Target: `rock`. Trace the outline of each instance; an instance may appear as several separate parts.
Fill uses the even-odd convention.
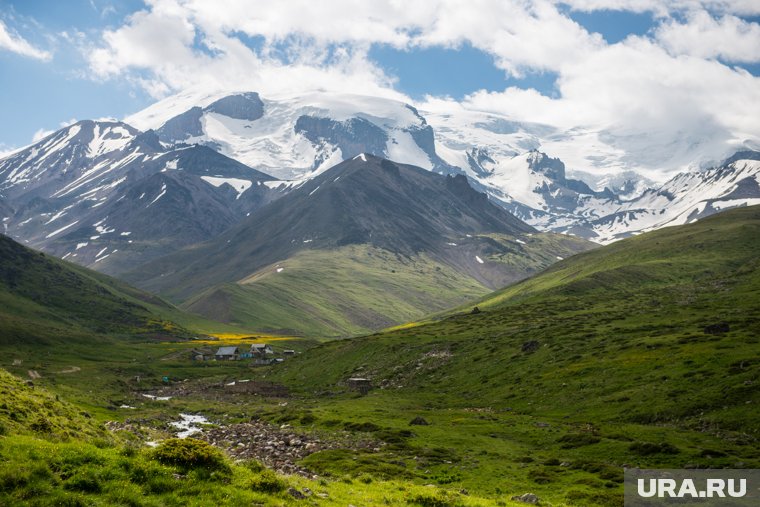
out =
[[[287,490],[287,491],[291,496],[297,499],[302,499],[306,498],[306,495],[305,495],[300,491],[292,487]]]
[[[518,495],[511,497],[511,501],[517,501],[530,504],[539,504],[539,498],[535,494],[531,493],[526,493],[522,495]]]
[[[409,425],[419,425],[426,426],[430,424],[425,420],[425,419],[420,416],[416,416],[416,417],[412,419],[409,423]]]

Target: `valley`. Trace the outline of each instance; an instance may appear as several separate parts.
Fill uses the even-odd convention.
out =
[[[55,312],[59,327],[75,322],[82,337],[63,346],[26,340],[2,343],[2,367],[18,377],[2,377],[13,386],[0,413],[6,437],[0,438],[0,453],[4,459],[1,501],[45,505],[57,503],[157,505],[195,503],[287,505],[525,505],[515,498],[532,493],[544,505],[622,505],[622,467],[758,467],[757,439],[758,325],[760,316],[757,256],[760,209],[749,207],[721,213],[689,225],[660,230],[572,256],[527,279],[463,305],[394,329],[351,339],[319,341],[304,337],[269,337],[253,332],[210,330],[211,322],[191,319],[167,304],[159,313],[182,323],[182,327],[164,326],[165,335],[134,333],[122,326],[100,330],[97,346],[87,322]],[[230,457],[221,465],[201,467],[161,461],[146,444],[170,437],[181,414],[202,414],[210,423],[192,437],[212,442]],[[282,363],[252,368],[249,361],[193,361],[192,355],[228,343],[244,347],[258,341],[270,343]],[[23,295],[41,305],[50,303],[24,290],[23,276],[19,284],[2,289],[6,301]],[[35,412],[47,409],[59,414],[50,427],[34,425]],[[32,271],[48,272],[48,261],[63,270],[80,269],[36,254],[43,262]],[[364,394],[352,388],[349,378],[367,378],[372,387]],[[29,410],[29,401],[12,402],[23,393],[49,408]],[[41,317],[31,313],[22,325],[31,334]],[[30,370],[39,374],[32,387],[20,384]],[[27,251],[11,244],[15,256],[23,258]]]
[[[73,2],[3,0],[0,4],[0,388],[0,507],[639,507],[661,505],[756,505],[760,491],[760,1],[667,0],[301,1],[93,0]]]

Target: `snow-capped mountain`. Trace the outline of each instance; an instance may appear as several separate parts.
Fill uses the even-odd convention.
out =
[[[479,179],[490,195],[500,200],[505,207],[518,217],[541,230],[572,234],[604,244],[636,234],[668,226],[689,223],[719,211],[733,207],[760,204],[760,152],[739,152],[717,168],[681,173],[661,185],[656,185],[637,192],[643,186],[629,178],[617,179],[617,193],[608,187],[601,191],[592,190],[585,182],[566,178],[564,163],[536,150],[506,160],[492,163]]]
[[[472,186],[539,230],[567,233],[604,243],[647,230],[691,221],[721,209],[756,203],[760,197],[757,183],[760,170],[757,152],[741,152],[717,168],[685,172],[658,186],[634,171],[601,176],[576,166],[569,172],[562,161],[537,150],[549,146],[557,148],[563,135],[547,126],[514,122],[497,114],[468,111],[420,111],[408,104],[383,98],[321,92],[296,96],[263,97],[254,92],[198,96],[190,94],[172,96],[121,122],[84,121],[71,125],[0,161],[0,208],[3,230],[37,248],[115,274],[151,258],[220,233],[262,205],[302,185],[342,161],[366,153],[440,173],[467,175]],[[586,180],[569,177],[568,172]]]
[[[282,180],[301,180],[311,178],[342,161],[364,152],[441,172],[452,169],[436,154],[433,130],[415,108],[408,104],[374,97],[317,93],[292,97],[262,98],[256,93],[248,92],[224,96],[209,96],[178,114],[168,117],[166,111],[176,112],[177,106],[170,99],[129,118],[129,122],[142,128],[154,128],[163,142],[197,143],[209,146],[230,157]]]
[[[84,121],[62,129],[35,144],[0,161],[0,186],[4,231],[30,245],[61,257],[107,272],[116,273],[152,258],[217,234],[278,195],[266,185],[273,179],[205,146],[183,145],[163,146],[153,131],[142,133],[125,123]]]
[[[595,220],[591,221],[589,225],[597,235],[594,239],[599,242],[606,243],[635,234],[664,227],[689,223],[726,209],[760,204],[760,152],[739,152],[720,166],[706,170],[679,174],[661,186],[647,190],[636,198],[610,207]]]
[[[720,199],[725,191],[722,173],[695,170],[674,178],[680,182],[685,178],[695,186],[694,190],[678,187],[683,195],[676,203],[650,196],[670,193],[671,181],[661,187],[632,170],[601,176],[576,167],[574,172],[588,180],[594,188],[583,181],[567,177],[564,163],[536,150],[543,146],[557,147],[561,141],[572,142],[569,136],[545,125],[518,123],[496,114],[461,110],[449,113],[419,111],[410,105],[382,98],[320,93],[297,96],[264,98],[253,92],[229,95],[212,95],[200,98],[187,95],[172,97],[128,119],[143,128],[155,128],[165,142],[196,142],[210,146],[229,156],[284,180],[289,179],[302,183],[340,161],[364,152],[445,174],[458,173],[467,175],[474,187],[486,193],[521,219],[540,229],[574,234],[603,243],[670,223],[676,208],[697,206],[702,199]],[[669,207],[668,213],[657,206]]]

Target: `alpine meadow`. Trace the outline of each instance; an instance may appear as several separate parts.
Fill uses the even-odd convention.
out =
[[[760,6],[752,2],[582,0],[380,1],[80,0],[65,3],[0,0],[0,282],[0,506],[212,506],[623,507],[673,505],[756,505],[760,463]]]

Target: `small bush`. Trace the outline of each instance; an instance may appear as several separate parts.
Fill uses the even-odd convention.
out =
[[[269,470],[264,470],[254,477],[248,484],[248,488],[254,491],[266,493],[277,493],[283,491],[287,488],[287,484],[273,472]]]
[[[543,467],[536,469],[530,470],[527,475],[529,479],[538,484],[546,484],[550,483],[554,481],[556,477],[556,473],[550,469]]]
[[[300,419],[300,423],[303,425],[308,425],[314,423],[317,419],[314,415],[310,413],[305,413]]]
[[[665,442],[656,444],[657,443],[641,442],[635,442],[629,446],[629,450],[640,455],[645,456],[657,454],[677,454],[681,451],[671,444]]]
[[[173,491],[178,485],[175,479],[160,475],[158,476],[150,476],[144,484],[144,488],[147,492],[155,494],[161,494]]]
[[[418,494],[410,499],[410,503],[413,505],[418,505],[424,507],[456,507],[462,504],[460,501],[448,494],[438,493],[421,493],[423,494]]]
[[[68,490],[84,492],[85,493],[100,493],[102,489],[100,478],[93,470],[85,469],[71,476],[64,484],[64,488]]]
[[[29,482],[29,478],[28,474],[20,473],[16,470],[9,470],[0,472],[0,492],[10,492],[16,489],[26,486]]]
[[[30,428],[34,431],[40,433],[49,433],[52,431],[53,427],[49,420],[43,417],[39,417],[30,424]]]
[[[350,422],[346,422],[344,426],[346,430],[360,432],[375,432],[381,429],[378,425],[370,422],[356,423]]]
[[[177,466],[186,469],[191,469],[202,468],[208,470],[227,470],[229,467],[222,453],[206,442],[195,439],[188,438],[186,439],[169,439],[162,442],[153,452],[153,458],[164,464]]]
[[[242,466],[255,473],[258,473],[266,469],[264,465],[258,461],[254,459],[243,461]]]
[[[562,444],[560,448],[567,449],[571,449],[594,444],[600,442],[601,438],[589,433],[580,433],[576,434],[569,434],[565,435],[558,440]]]

